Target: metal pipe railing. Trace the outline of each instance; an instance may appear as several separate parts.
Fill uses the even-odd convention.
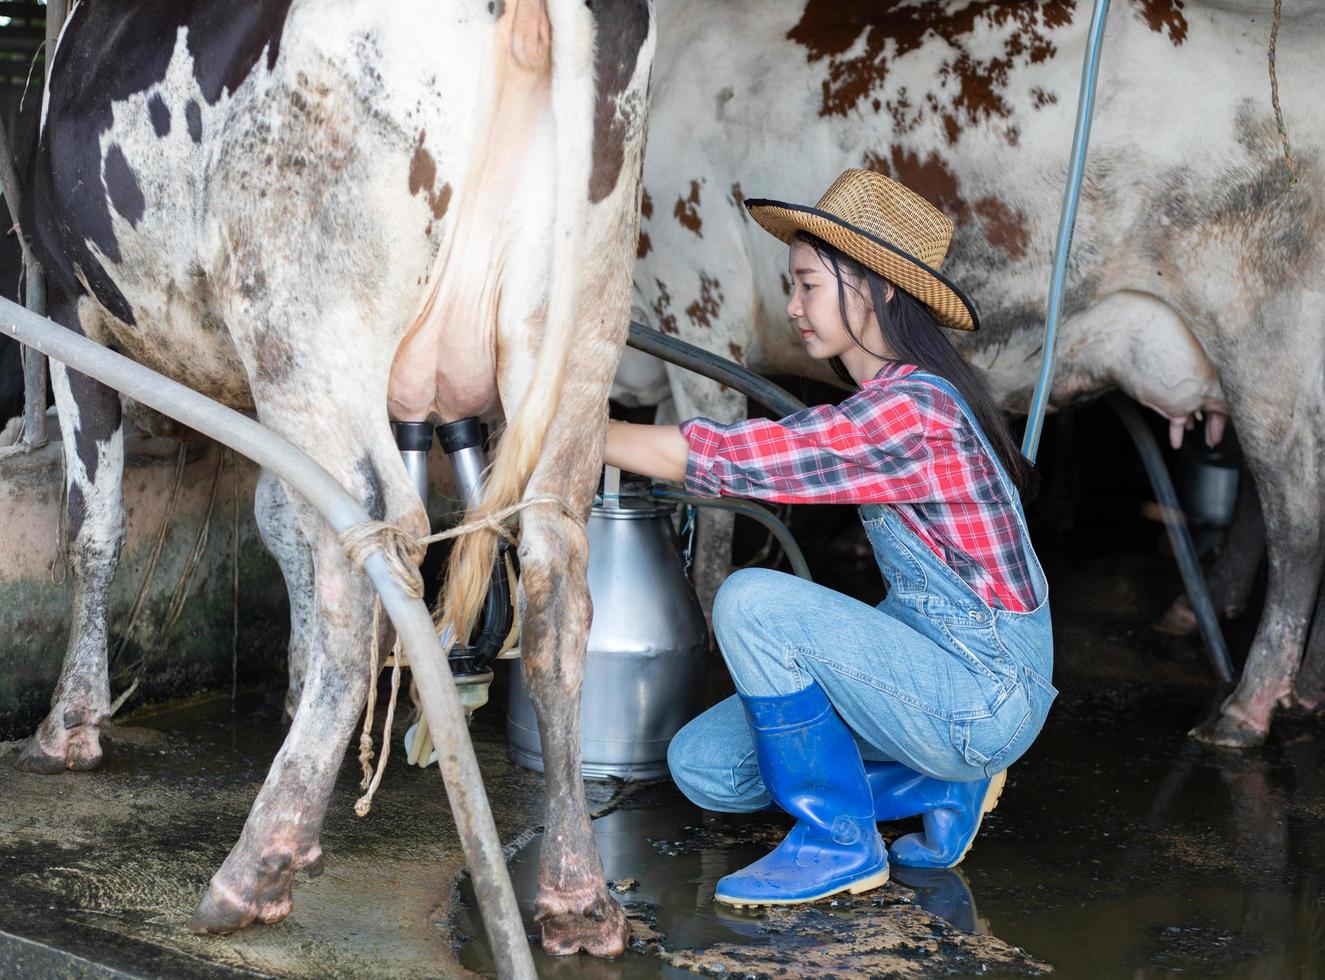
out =
[[[422,600],[409,597],[393,578],[380,551],[371,554],[363,565],[406,651],[427,718],[437,744],[439,764],[501,977],[529,978],[536,977],[529,945],[464,717],[445,658],[439,653],[452,645],[450,637],[437,638],[430,613]],[[0,328],[21,342],[236,450],[283,479],[324,516],[337,533],[370,519],[366,511],[321,466],[277,434],[257,422],[6,299],[0,298]]]

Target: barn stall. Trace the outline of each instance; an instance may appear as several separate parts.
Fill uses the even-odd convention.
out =
[[[607,876],[632,925],[631,953],[609,963],[539,958],[538,972],[817,974],[848,964],[853,975],[1012,972],[1296,972],[1320,958],[1316,892],[1321,798],[1316,723],[1309,718],[1278,719],[1269,745],[1248,757],[1199,748],[1185,731],[1215,716],[1228,690],[1217,682],[1217,643],[1153,631],[1184,586],[1161,524],[1171,517],[1112,407],[1096,403],[1051,416],[1042,466],[1048,487],[1029,515],[1054,591],[1060,699],[1038,744],[1010,773],[1006,797],[963,868],[939,873],[899,869],[881,891],[797,911],[740,913],[712,903],[713,883],[765,851],[787,826],[771,814],[736,819],[695,810],[657,772],[657,735],[637,738],[648,761],[593,758],[593,734],[608,746],[612,733],[585,726],[585,775],[590,805]],[[126,445],[128,538],[110,609],[113,694],[120,700],[101,769],[50,777],[4,770],[6,902],[3,953],[19,976],[85,970],[134,975],[431,975],[494,970],[450,814],[428,770],[402,764],[421,732],[407,706],[395,716],[394,755],[367,816],[354,815],[365,777],[355,746],[346,757],[325,828],[326,872],[299,884],[299,904],[288,920],[221,939],[187,932],[188,913],[232,840],[283,732],[285,602],[279,571],[265,555],[250,516],[255,469],[210,441],[177,430]],[[53,414],[50,444],[5,458],[8,615],[21,642],[6,651],[6,755],[17,757],[58,674],[71,595],[60,577],[61,466]],[[470,730],[523,912],[533,916],[542,787],[516,658],[496,662],[487,704],[475,711]],[[1208,554],[1229,536],[1235,473],[1246,512],[1248,479],[1233,450],[1203,451],[1189,443],[1166,459],[1181,487],[1188,520]],[[863,537],[841,510],[797,508],[781,513],[815,578],[872,602]],[[680,656],[692,641],[676,628],[664,645],[677,659],[647,690],[692,698],[691,712],[731,692],[719,660],[709,652],[706,672]],[[738,526],[736,561],[791,567],[795,550],[747,515]],[[426,485],[434,529],[460,521],[462,496],[441,453],[431,452]],[[611,476],[592,518],[608,528],[646,524],[613,511],[662,507],[639,489],[615,499]],[[1261,586],[1254,584],[1242,610],[1222,627],[1236,667],[1254,640]],[[590,639],[589,708],[621,694],[629,678],[592,692],[610,654]],[[841,396],[797,379],[778,378],[808,403]],[[663,585],[634,583],[625,595],[660,605]],[[380,682],[379,715],[392,687],[389,669]],[[624,725],[604,711],[594,724]]]

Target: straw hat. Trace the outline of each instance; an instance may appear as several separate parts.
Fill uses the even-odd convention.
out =
[[[814,208],[764,199],[749,199],[744,202],[755,221],[780,240],[790,243],[795,234],[802,230],[826,241],[899,286],[930,307],[939,324],[972,332],[979,327],[976,311],[969,299],[938,270],[947,254],[954,223],[921,196],[884,175],[859,168],[843,171]]]

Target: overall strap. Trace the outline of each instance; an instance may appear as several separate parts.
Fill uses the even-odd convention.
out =
[[[998,455],[982,429],[977,418],[965,399],[952,383],[939,375],[921,369],[913,372],[900,379],[899,384],[913,379],[921,380],[938,388],[947,394],[954,400],[992,462],[1008,496],[1021,517],[1021,509],[1020,494],[1008,475]]]

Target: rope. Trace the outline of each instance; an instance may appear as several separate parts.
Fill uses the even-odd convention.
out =
[[[530,506],[542,504],[557,504],[564,515],[579,524],[584,524],[584,518],[559,496],[548,494],[526,499],[488,515],[485,515],[451,529],[418,539],[419,543],[425,545],[466,535],[485,527],[513,545],[519,544],[517,538],[508,530],[503,522],[520,511]]]
[[[348,528],[338,536],[346,555],[356,567],[362,568],[365,561],[375,552],[381,552],[392,577],[411,598],[423,598],[423,582],[418,566],[423,556],[424,546],[410,534],[395,525],[380,521],[365,521]]]
[[[372,764],[373,752],[373,744],[371,730],[376,705],[378,664],[377,665],[378,645],[378,635],[381,607],[380,602],[375,602],[373,610],[372,633],[372,655],[369,666],[369,685],[364,723],[360,738],[359,751],[359,760],[364,774],[360,784],[361,790],[368,790],[373,774]],[[356,813],[360,804],[356,803]]]
[[[187,599],[190,582],[208,543],[212,520],[219,494],[219,485],[224,455],[217,446],[217,457],[206,511],[192,550],[186,561],[184,569],[171,596],[164,623],[159,630],[159,638],[163,639],[173,627],[182,613]]]
[[[1295,164],[1288,137],[1279,100],[1276,67],[1276,47],[1281,18],[1281,0],[1275,0],[1273,13],[1272,28],[1268,51],[1269,71],[1271,83],[1272,99],[1276,122],[1289,172],[1289,186],[1296,186],[1297,182]]]
[[[174,480],[170,493],[166,509],[158,529],[158,533],[135,598],[114,654],[109,660],[112,665],[119,660],[131,636],[142,609],[150,583],[154,577],[170,524],[172,520],[185,469],[187,446],[181,441],[177,455]]]
[[[582,524],[582,517],[559,496],[541,494],[435,534],[416,538],[398,527],[381,521],[365,521],[348,528],[338,536],[347,556],[358,569],[376,551],[381,551],[393,578],[411,598],[423,598],[423,581],[419,569],[427,544],[456,538],[487,529],[515,545],[516,539],[503,522],[528,507],[544,504],[556,504],[563,514]],[[376,707],[379,666],[380,619],[382,606],[380,596],[374,603],[372,627],[372,646],[369,664],[369,686],[364,722],[359,741],[359,761],[364,775],[359,786],[364,792],[354,805],[356,815],[363,818],[370,812],[374,795],[381,781],[390,750],[391,734],[398,698],[403,650],[398,638],[393,650],[391,693],[384,723],[381,754],[374,769],[373,762],[374,750],[372,730]]]
[[[418,568],[428,544],[456,538],[486,529],[513,544],[518,543],[516,538],[503,522],[528,507],[544,504],[557,504],[564,515],[581,524],[584,519],[560,497],[553,495],[539,495],[476,518],[445,531],[417,538],[395,525],[380,521],[365,521],[348,528],[338,536],[346,555],[356,567],[362,568],[364,563],[374,552],[381,551],[393,578],[411,598],[421,598],[423,594],[423,580]]]
[[[218,447],[208,504],[192,549],[170,598],[162,625],[158,628],[155,639],[157,643],[163,641],[180,617],[188,600],[191,581],[209,542],[210,528],[219,494],[220,477],[225,456]],[[148,653],[146,641],[143,657],[135,664],[133,680],[129,688],[118,697],[106,716],[112,718],[138,687],[146,667]],[[145,588],[154,576],[164,542],[166,525],[163,523],[148,571],[140,587],[139,600],[143,598]],[[184,458],[187,446],[181,442],[177,463],[176,482],[173,489],[167,523],[174,510],[175,496],[181,485],[184,467],[178,461]],[[129,630],[137,616],[135,611],[117,649],[117,658],[129,635]]]
[[[382,751],[375,771],[370,774],[373,748],[371,735],[372,715],[375,707],[379,652],[378,632],[381,608],[380,597],[374,604],[372,656],[370,662],[370,681],[369,706],[365,716],[365,724],[360,743],[360,761],[364,771],[364,779],[360,784],[365,793],[355,802],[354,809],[357,816],[364,817],[370,812],[374,795],[381,781],[390,752],[391,736],[398,699],[401,671],[401,646],[398,639],[393,649],[394,657],[391,679],[391,692],[385,719],[382,740]]]

